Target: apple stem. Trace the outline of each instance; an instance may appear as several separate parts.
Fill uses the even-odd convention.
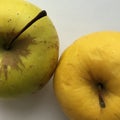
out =
[[[102,95],[102,90],[103,92],[104,87],[102,83],[98,83],[98,89],[99,99],[99,103],[101,108],[105,108],[106,107],[105,102]]]
[[[9,50],[17,38],[28,28],[34,23],[41,18],[45,16],[47,16],[47,12],[44,10],[42,10],[42,11],[38,13],[38,15],[33,18],[30,22],[26,24],[16,36],[4,47],[8,50]]]

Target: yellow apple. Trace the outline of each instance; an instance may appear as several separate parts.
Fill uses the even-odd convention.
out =
[[[58,37],[56,30],[52,22],[48,16],[45,10],[42,10],[34,5],[25,0],[0,0],[0,97],[12,97],[29,94],[33,93],[42,88],[50,79],[57,65],[59,48]]]
[[[54,87],[55,93],[60,104],[66,114],[69,118],[71,120],[120,120],[120,32],[108,31],[104,31],[106,32],[97,32],[86,35],[82,37],[77,40],[65,50],[61,57],[57,68],[55,73],[54,80]]]

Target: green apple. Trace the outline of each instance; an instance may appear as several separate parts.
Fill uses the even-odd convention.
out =
[[[77,40],[65,50],[60,59],[60,61],[56,70],[54,80],[54,88],[56,96],[64,111],[69,118],[71,120],[120,120],[120,32],[108,31],[104,32],[96,32],[82,37]]]
[[[0,97],[12,97],[24,95],[32,93],[38,90],[44,86],[50,79],[56,67],[57,61],[58,61],[59,43],[58,36],[55,28],[52,22],[48,16],[47,15],[46,11],[42,10],[34,5],[26,1],[22,0],[0,0]]]

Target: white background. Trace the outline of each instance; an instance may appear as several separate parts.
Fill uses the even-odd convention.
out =
[[[75,40],[81,36],[92,32],[98,31],[109,30],[120,31],[120,0],[28,0],[41,8],[46,10],[49,16],[53,22],[55,26],[59,36],[60,42],[60,56],[66,47],[67,48],[74,40]],[[54,95],[52,83],[52,78],[50,81],[42,90],[35,94],[22,98],[11,100],[1,100],[0,103],[0,120],[68,120],[67,118],[62,111]]]

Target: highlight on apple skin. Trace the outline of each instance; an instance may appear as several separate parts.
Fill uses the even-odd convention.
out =
[[[120,65],[120,32],[114,31],[100,31],[102,32],[97,32],[86,35],[78,39],[71,45],[66,49],[62,55],[58,64],[58,66],[55,72],[54,81],[54,88],[55,94],[61,106],[61,107],[70,120],[120,120]]]
[[[1,0],[0,3],[0,97],[14,97],[23,95],[30,94],[39,90],[49,81],[55,70],[58,61],[59,47],[59,41],[57,33],[55,28],[52,22],[48,16],[46,11],[39,8],[27,1],[23,0]]]

